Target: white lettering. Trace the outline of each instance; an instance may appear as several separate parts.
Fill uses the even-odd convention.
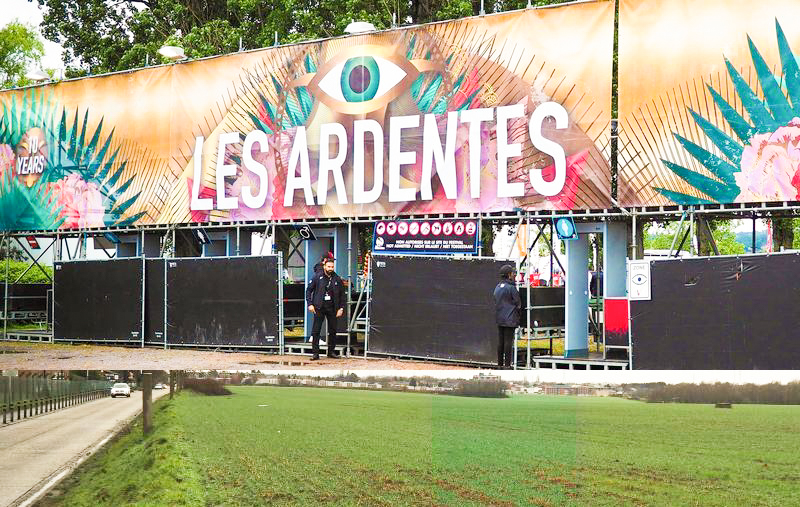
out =
[[[216,176],[217,208],[223,210],[230,209],[234,209],[238,207],[238,200],[234,197],[228,197],[225,193],[225,176],[236,176],[236,165],[225,163],[227,149],[227,145],[238,142],[240,138],[239,132],[229,132],[220,134],[219,138],[217,155]]]
[[[298,126],[290,154],[289,167],[284,198],[284,207],[291,207],[293,203],[294,192],[299,189],[303,189],[306,204],[310,206],[314,206],[314,199],[311,184],[309,156],[308,152],[306,127],[302,126]],[[299,162],[300,166],[300,176],[295,173]]]
[[[423,151],[421,185],[421,200],[432,200],[432,165],[435,160],[438,175],[448,199],[457,199],[457,188],[455,158],[455,147],[458,112],[449,112],[447,116],[445,149],[443,153],[436,117],[433,113],[425,115],[423,135]]]
[[[246,169],[257,175],[260,181],[258,195],[253,195],[251,185],[242,185],[242,198],[246,206],[252,209],[257,209],[262,207],[269,192],[270,185],[268,172],[265,166],[259,162],[253,159],[252,153],[253,145],[258,142],[260,154],[266,153],[269,148],[267,134],[260,130],[255,130],[247,134],[243,147],[243,163]]]
[[[499,198],[520,197],[524,195],[524,183],[521,182],[509,183],[508,178],[508,159],[521,156],[521,143],[508,143],[508,119],[524,116],[524,107],[521,103],[508,106],[502,106],[497,108],[497,158],[498,176],[497,195]]]
[[[379,199],[383,186],[383,169],[384,155],[383,146],[384,142],[383,131],[380,125],[376,120],[355,120],[354,125],[354,158],[353,167],[354,173],[353,188],[353,202],[357,204],[363,204],[375,202]],[[366,143],[365,132],[371,133],[373,141],[373,168],[372,187],[369,191],[365,191],[365,147]]]
[[[203,136],[197,136],[193,157],[193,178],[191,198],[190,209],[194,211],[197,210],[211,210],[213,207],[213,200],[210,198],[200,198],[199,194],[202,175],[202,153],[204,140]]]
[[[541,127],[545,118],[552,117],[556,120],[556,129],[564,129],[568,127],[568,114],[563,106],[555,102],[545,102],[535,109],[529,121],[529,133],[532,144],[541,151],[549,155],[554,159],[555,171],[555,178],[549,182],[544,180],[541,169],[533,168],[529,169],[529,179],[534,190],[545,196],[555,196],[563,190],[566,178],[566,156],[563,148],[557,143],[542,136]]]
[[[481,136],[480,123],[486,121],[492,121],[494,114],[493,108],[477,108],[479,109],[465,110],[461,111],[461,122],[469,125],[469,135],[468,139],[470,168],[469,172],[470,178],[470,194],[472,198],[479,198],[480,194],[480,173],[482,168],[480,163],[481,145]]]
[[[326,204],[328,188],[328,172],[332,173],[336,190],[337,199],[340,204],[345,204],[348,202],[346,189],[342,173],[342,166],[345,161],[347,154],[347,133],[345,129],[341,124],[335,123],[323,124],[320,129],[320,143],[319,172],[317,190],[317,198],[318,204],[322,205]],[[331,136],[337,138],[338,150],[336,157],[331,160],[330,153]]]
[[[414,201],[416,194],[416,189],[412,188],[401,188],[400,184],[402,177],[400,170],[402,165],[410,165],[416,163],[416,152],[401,152],[402,129],[415,128],[419,126],[419,116],[413,116],[390,117],[389,164],[389,202],[401,202]]]

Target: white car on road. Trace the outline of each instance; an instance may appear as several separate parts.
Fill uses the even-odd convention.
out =
[[[125,383],[115,383],[111,389],[110,396],[113,398],[120,396],[130,397],[131,393],[129,385]]]

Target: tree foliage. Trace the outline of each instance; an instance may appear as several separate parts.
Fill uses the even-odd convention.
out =
[[[61,44],[65,50],[63,55],[67,76],[71,77],[132,69],[151,63],[167,63],[158,54],[158,48],[166,44],[182,46],[190,59],[235,52],[240,48],[251,49],[273,46],[276,35],[280,44],[291,43],[342,35],[347,24],[354,20],[371,22],[378,29],[468,16],[480,13],[480,1],[464,0],[394,0],[333,0],[322,2],[302,0],[123,0],[112,2],[104,0],[36,0],[44,9],[43,32],[46,37]],[[499,0],[485,3],[486,13],[507,11],[526,7],[528,0]],[[533,5],[558,4],[566,0],[536,0]]]
[[[739,403],[772,404],[800,404],[800,382],[792,382],[787,384],[773,383],[762,385],[751,384],[739,385],[719,382],[712,384],[688,384],[662,385],[652,388],[647,394],[647,400],[651,402],[711,403],[720,403],[724,402]]]
[[[709,224],[720,255],[732,255],[745,253],[745,245],[737,241],[733,222],[728,220],[716,220],[709,222]],[[673,241],[678,230],[679,222],[670,222],[655,231],[651,226],[645,237],[645,250],[668,250],[672,247]],[[675,242],[674,248],[677,250],[689,224],[687,220],[683,225],[681,233]],[[697,253],[701,255],[712,255],[711,247],[705,242],[701,242],[702,251]],[[690,252],[690,243],[688,238],[679,250]],[[695,234],[699,235],[697,228],[695,226]]]
[[[40,62],[44,49],[43,44],[37,32],[33,27],[16,21],[13,21],[0,29],[0,88],[8,88],[16,86],[23,86],[31,82],[25,75],[31,64]]]

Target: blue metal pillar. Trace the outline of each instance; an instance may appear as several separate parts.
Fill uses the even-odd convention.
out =
[[[626,262],[627,256],[627,246],[628,242],[627,225],[625,222],[613,221],[607,221],[605,224],[603,248],[604,248],[603,263],[603,291],[604,297],[626,297],[627,293],[626,286],[627,266]]]
[[[565,358],[588,357],[588,314],[589,308],[588,251],[589,245],[588,234],[583,233],[578,235],[578,239],[566,241],[567,266],[566,271],[566,302],[565,350],[564,354]]]

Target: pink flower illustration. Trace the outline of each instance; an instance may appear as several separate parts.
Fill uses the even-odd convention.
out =
[[[755,135],[751,138],[749,145],[744,148],[741,163],[741,172],[734,173],[735,180],[741,191],[735,202],[792,201],[800,199],[800,118],[796,117],[785,126],[779,127],[775,132]]]
[[[14,150],[12,146],[7,144],[0,144],[0,180],[7,174],[12,174],[14,169],[15,163],[15,154]]]
[[[65,219],[61,227],[67,229],[73,228],[100,227],[104,226],[104,216],[103,197],[96,184],[86,182],[75,172],[54,183],[49,183],[47,187],[50,192],[51,204],[60,209],[59,216]]]

